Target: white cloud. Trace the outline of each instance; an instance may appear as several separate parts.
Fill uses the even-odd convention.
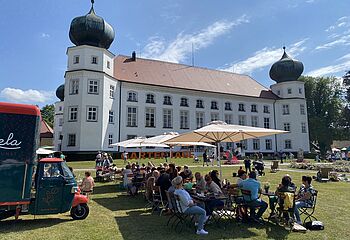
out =
[[[344,16],[337,19],[337,20],[334,25],[332,25],[325,30],[327,32],[335,31],[339,29],[339,28],[346,27],[350,25],[350,18],[348,16]]]
[[[50,38],[50,35],[47,33],[41,33],[41,37],[44,38]]]
[[[335,61],[346,60],[341,63],[332,65],[331,65],[317,69],[311,71],[306,74],[307,75],[315,77],[322,76],[330,75],[334,75],[338,73],[342,73],[339,75],[343,76],[345,72],[350,70],[350,54],[347,54],[339,58]]]
[[[34,104],[39,103],[45,103],[51,101],[54,95],[54,92],[48,91],[42,91],[30,89],[28,90],[24,90],[13,88],[4,88],[0,93],[0,97],[1,97],[11,102],[26,103],[30,103]]]
[[[317,50],[333,48],[333,47],[341,45],[342,46],[346,46],[350,45],[350,35],[345,35],[340,37],[336,40],[332,41],[328,43],[323,44],[316,47],[315,50]]]
[[[220,69],[220,70],[238,73],[243,74],[250,74],[254,71],[265,67],[272,64],[278,60],[282,56],[282,52],[281,48],[275,48],[277,47],[270,48],[266,47],[256,52],[255,52],[253,56],[248,58],[245,60],[228,64],[224,67]],[[287,53],[294,57],[298,55],[307,48],[302,45],[309,39],[304,39],[288,46],[287,47]]]
[[[195,50],[199,50],[207,47],[212,44],[214,40],[223,35],[227,33],[235,26],[245,23],[249,22],[248,18],[244,15],[234,21],[219,21],[215,22],[206,28],[196,33],[191,34],[187,34],[181,33],[177,35],[176,39],[167,43],[164,38],[158,37],[153,37],[149,39],[149,43],[145,47],[143,53],[143,57],[162,60],[172,62],[178,63],[184,61],[192,51],[192,43]]]

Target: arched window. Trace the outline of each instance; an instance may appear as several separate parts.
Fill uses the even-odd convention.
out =
[[[146,103],[156,104],[155,103],[155,98],[154,94],[150,94],[150,93],[146,95]]]
[[[196,101],[196,108],[204,108],[203,100],[199,99],[197,100]]]
[[[138,101],[137,98],[137,93],[133,91],[129,91],[127,95],[128,95],[127,101],[132,102],[137,102]]]
[[[216,101],[212,101],[211,104],[211,109],[216,110],[218,110],[217,102]]]
[[[164,96],[163,106],[164,105],[172,105],[172,100],[171,96],[166,95],[167,96]]]
[[[188,103],[188,99],[184,97],[181,98],[180,106],[184,107],[188,107],[189,106]]]

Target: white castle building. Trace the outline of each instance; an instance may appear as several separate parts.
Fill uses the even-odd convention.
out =
[[[74,19],[71,23],[69,37],[75,45],[67,50],[68,68],[65,74],[65,83],[57,89],[56,94],[60,100],[55,105],[54,141],[56,150],[60,150],[67,154],[92,154],[99,150],[115,153],[119,148],[111,148],[109,144],[140,136],[153,136],[168,132],[177,132],[181,133],[201,127],[213,120],[222,120],[228,123],[251,126],[287,130],[291,133],[263,138],[243,141],[242,146],[246,153],[260,152],[271,153],[276,151],[295,152],[300,150],[309,151],[309,138],[307,112],[303,82],[297,80],[303,70],[303,64],[290,58],[285,51],[281,59],[271,66],[270,77],[277,82],[268,89],[249,76],[192,66],[139,58],[133,53],[131,57],[120,55],[116,56],[108,50],[114,39],[114,29],[100,17],[96,15],[92,6],[88,14]]]

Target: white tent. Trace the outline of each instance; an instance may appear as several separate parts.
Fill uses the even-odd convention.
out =
[[[289,133],[286,131],[278,130],[252,127],[236,125],[231,125],[221,121],[214,121],[205,126],[193,131],[182,134],[167,141],[168,145],[172,142],[215,142],[217,145],[217,152],[220,153],[220,142],[236,142],[247,139],[263,137],[278,134]],[[220,175],[222,178],[222,173],[220,159],[220,154],[216,154],[218,155],[218,161],[220,164]]]
[[[56,151],[54,151],[47,149],[42,148],[38,148],[36,151],[36,154],[41,155],[49,155],[54,153]]]

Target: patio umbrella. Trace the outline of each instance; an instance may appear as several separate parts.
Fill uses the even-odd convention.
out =
[[[345,147],[340,150],[345,151],[348,149]]]
[[[139,155],[138,164],[140,164],[141,153],[142,147],[169,147],[168,145],[159,143],[150,142],[149,139],[148,139],[144,137],[136,137],[138,138],[131,139],[116,143],[111,144],[110,146],[117,146],[125,148],[138,148],[139,150]]]
[[[252,127],[226,124],[225,122],[221,121],[214,121],[203,127],[193,131],[182,134],[166,142],[169,144],[172,142],[214,142],[217,144],[218,160],[220,168],[220,176],[222,176],[222,172],[220,160],[220,142],[236,142],[247,139],[263,137],[272,135],[277,134],[288,133],[288,131],[283,131],[281,130]]]

